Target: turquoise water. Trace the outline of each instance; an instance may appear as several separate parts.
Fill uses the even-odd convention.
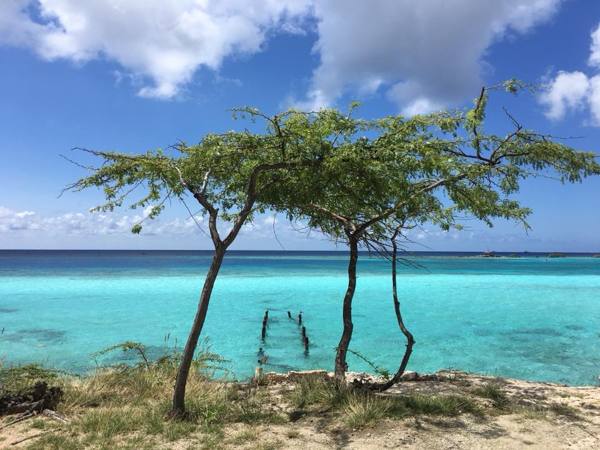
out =
[[[547,258],[528,255],[520,258],[483,258],[430,255],[410,257],[418,266],[402,266],[399,275],[399,291],[407,324],[413,332],[417,341],[409,369],[427,372],[449,367],[476,372],[578,385],[597,384],[600,373],[600,259],[588,257]],[[0,358],[6,365],[35,362],[74,371],[84,371],[96,365],[91,353],[126,340],[141,341],[158,354],[167,345],[182,345],[189,329],[210,255],[203,252],[27,252],[0,251]],[[270,358],[266,370],[332,368],[334,351],[341,328],[341,301],[345,287],[346,256],[342,253],[230,252],[216,286],[203,335],[209,337],[211,349],[229,360],[228,367],[240,379],[253,373],[261,344]],[[354,308],[355,332],[351,347],[382,366],[395,370],[405,343],[396,326],[391,299],[388,261],[362,256]],[[304,355],[298,326],[287,318],[287,311],[303,311],[311,346],[309,356]],[[268,334],[264,346],[260,341],[260,326],[265,309],[271,310]],[[349,355],[350,370],[369,369],[359,358]]]

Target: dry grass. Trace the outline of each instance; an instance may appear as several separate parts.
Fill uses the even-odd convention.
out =
[[[59,413],[72,419],[68,425],[60,424],[60,431],[55,423],[42,420],[32,421],[30,426],[49,431],[55,430],[32,442],[29,448],[36,449],[128,448],[154,448],[160,443],[186,440],[197,441],[201,447],[208,442],[219,442],[223,436],[223,428],[229,423],[281,423],[284,419],[268,409],[263,392],[243,390],[236,384],[212,380],[212,366],[208,366],[206,355],[202,355],[195,361],[187,386],[187,402],[188,418],[179,421],[167,420],[178,361],[175,356],[133,366],[123,366],[100,369],[86,376],[81,377],[49,371],[37,366],[30,366],[0,370],[0,386],[3,391],[17,391],[28,387],[40,380],[45,380],[63,389],[64,397],[58,408]]]
[[[317,419],[322,430],[356,430],[376,427],[383,421],[397,421],[420,416],[436,416],[436,420],[466,415],[479,419],[485,416],[487,421],[499,414],[515,414],[524,419],[559,419],[572,421],[580,419],[579,411],[564,402],[523,404],[509,398],[501,386],[491,381],[472,387],[466,385],[453,392],[421,392],[417,389],[391,395],[381,395],[362,389],[337,384],[321,377],[305,377],[296,382],[277,385],[246,385],[215,380],[204,358],[196,361],[188,383],[186,420],[167,420],[178,360],[173,357],[134,366],[122,366],[98,370],[86,376],[78,377],[44,369],[36,366],[0,370],[0,391],[19,390],[41,380],[63,387],[64,393],[58,412],[71,419],[67,425],[40,418],[29,420],[26,426],[33,432],[47,433],[28,443],[28,448],[65,450],[90,448],[101,449],[203,448],[212,449],[237,447],[274,449],[286,442],[290,445],[303,445],[307,424]],[[281,430],[278,436],[268,430],[274,428]],[[300,421],[292,426],[291,421]]]

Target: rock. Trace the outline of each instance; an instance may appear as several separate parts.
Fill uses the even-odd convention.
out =
[[[0,415],[5,415],[29,412],[41,412],[46,409],[50,410],[54,410],[62,398],[63,392],[60,387],[48,387],[47,382],[38,382],[32,388],[16,393],[8,393],[0,397]]]
[[[295,422],[297,421],[305,415],[306,415],[306,412],[302,410],[293,410],[289,412],[288,413],[288,417],[290,421],[291,422]]]
[[[287,377],[288,381],[298,381],[305,378],[318,378],[327,379],[328,375],[327,371],[323,370],[311,370],[307,371],[292,371],[288,372]]]
[[[287,373],[283,373],[271,372],[265,373],[262,377],[262,382],[269,384],[275,384],[289,382],[296,382],[302,379],[311,378],[326,379],[330,378],[326,370],[310,370],[308,371],[291,371]]]
[[[401,377],[401,381],[418,381],[419,379],[419,375],[417,372],[411,371],[406,371]]]

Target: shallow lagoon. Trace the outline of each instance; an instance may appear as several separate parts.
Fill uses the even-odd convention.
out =
[[[451,368],[490,374],[579,385],[597,384],[600,373],[600,259],[583,256],[552,258],[530,255],[514,258],[476,258],[449,254],[408,257],[418,264],[400,268],[399,289],[406,321],[417,341],[409,369],[423,371]],[[93,352],[128,339],[142,342],[159,354],[167,346],[182,344],[190,326],[204,274],[210,260],[209,252],[25,252],[0,251],[0,356],[5,364],[35,362],[81,372],[94,366]],[[229,359],[228,368],[239,378],[251,375],[256,364],[263,310],[270,309],[269,332],[264,347],[269,359],[267,370],[330,367],[341,328],[341,301],[345,286],[346,254],[331,252],[234,252],[228,255],[216,288],[203,335],[209,337],[211,349]],[[405,345],[396,325],[391,302],[388,262],[364,255],[360,263],[357,294],[354,307],[355,333],[351,348],[384,367],[395,369]],[[302,311],[311,343],[310,355],[304,355],[298,326],[287,318],[287,311]],[[350,370],[369,370],[368,366],[356,356],[349,355]]]

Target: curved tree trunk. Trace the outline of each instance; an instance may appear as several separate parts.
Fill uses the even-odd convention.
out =
[[[343,303],[343,332],[337,348],[335,363],[335,377],[338,382],[344,382],[347,368],[346,357],[353,330],[352,313],[352,302],[356,286],[356,270],[358,255],[358,238],[352,234],[349,238],[350,253],[350,257],[348,265],[348,284]]]
[[[397,244],[395,239],[397,235],[397,232],[392,239],[392,291],[394,307],[395,312],[399,328],[406,338],[407,343],[405,352],[398,369],[392,378],[385,383],[376,386],[376,389],[380,391],[385,391],[399,381],[404,373],[411,355],[413,346],[415,342],[412,334],[406,327],[403,321],[397,291]]]
[[[215,249],[211,265],[207,274],[205,280],[198,304],[198,308],[183,353],[176,380],[174,391],[172,409],[169,415],[174,418],[185,416],[185,393],[187,381],[194,355],[202,328],[206,317],[212,291],[225,254],[226,248],[222,245],[218,245]]]

